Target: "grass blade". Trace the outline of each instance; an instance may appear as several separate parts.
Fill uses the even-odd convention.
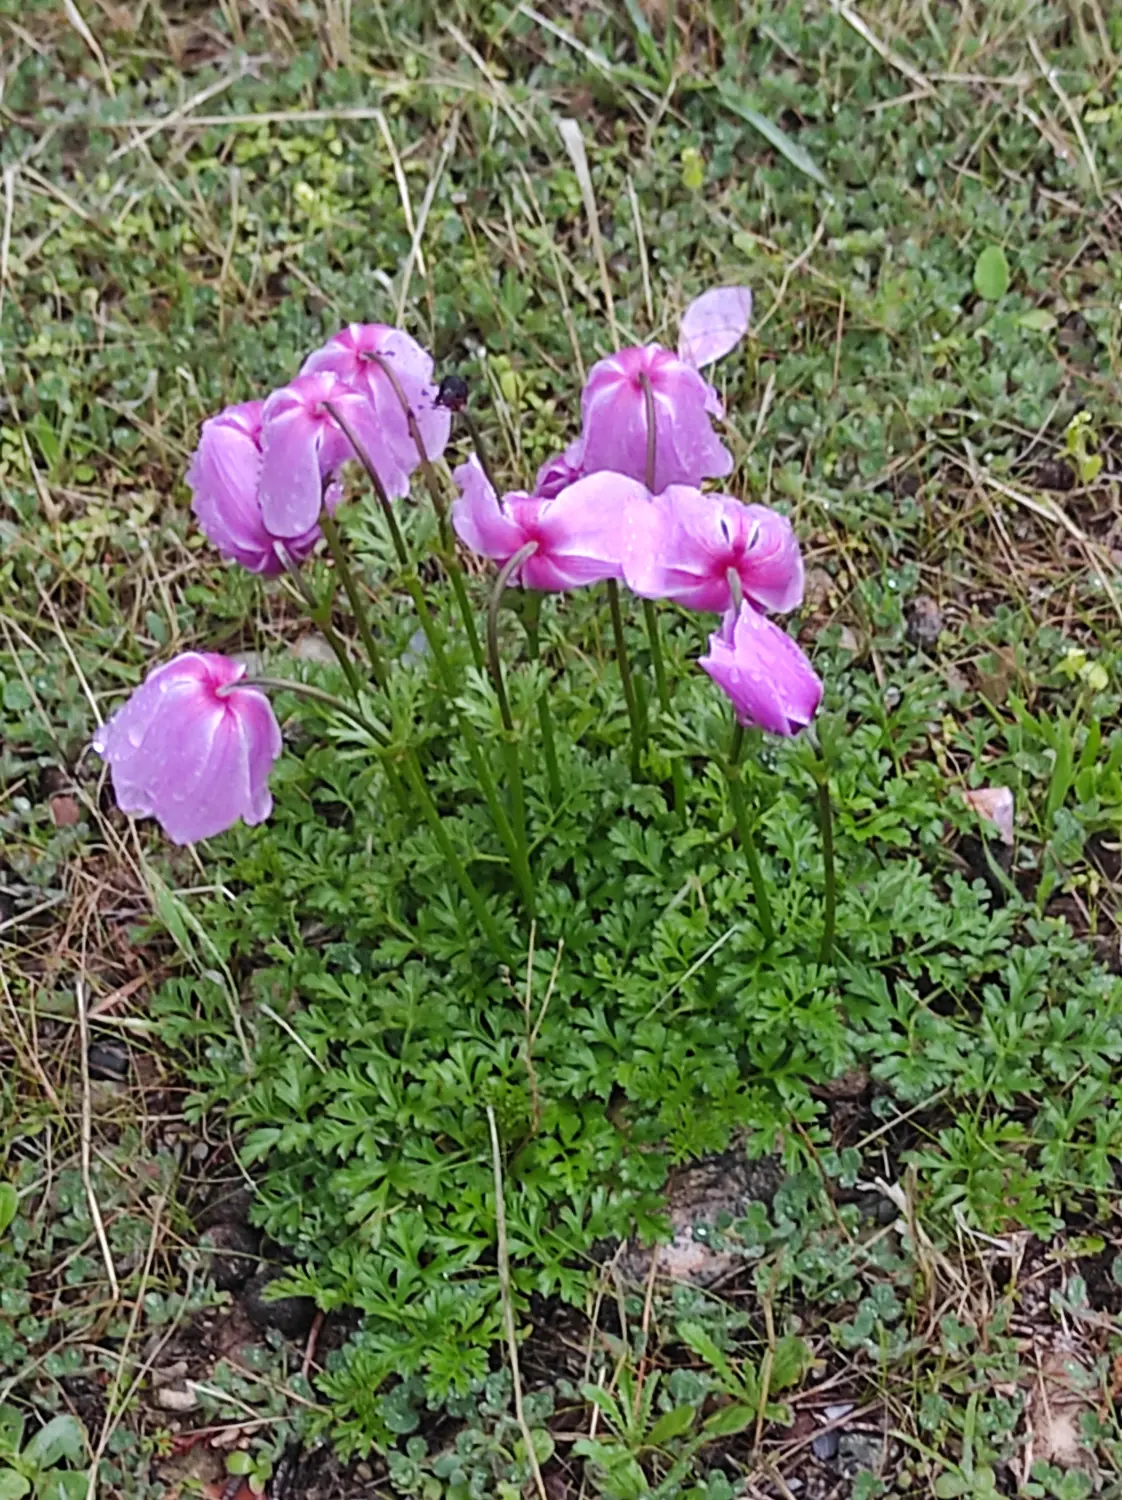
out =
[[[760,134],[798,170],[823,187],[830,186],[827,179],[805,148],[767,117],[745,104],[729,86],[723,84],[719,89],[720,98],[728,109],[742,119]]]

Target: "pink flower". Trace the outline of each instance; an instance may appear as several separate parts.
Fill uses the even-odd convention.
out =
[[[713,431],[709,417],[710,387],[691,365],[657,345],[627,348],[595,364],[582,393],[583,471],[587,474],[608,469],[645,482],[647,445],[647,404],[640,376],[646,374],[654,396],[656,438],[653,492],[658,493],[671,484],[699,485],[703,479],[726,476],[733,467],[732,457]]]
[[[644,598],[669,598],[692,609],[724,612],[734,604],[728,577],[730,569],[738,573],[743,596],[764,611],[787,611],[798,607],[803,597],[804,571],[799,547],[788,519],[763,505],[744,505],[730,496],[674,485],[659,495],[630,505],[625,520],[623,571],[629,589]]]
[[[264,525],[271,534],[285,539],[303,536],[315,525],[323,505],[325,489],[338,467],[354,454],[350,443],[325,407],[328,401],[337,408],[376,461],[380,431],[371,405],[364,391],[353,389],[332,372],[299,375],[290,384],[272,393],[263,405],[261,435],[262,463],[259,494]]]
[[[530,541],[537,543],[537,551],[519,567],[513,581],[529,589],[563,591],[620,576],[621,521],[626,506],[646,494],[639,483],[617,474],[595,474],[572,484],[551,500],[516,492],[505,494],[501,505],[474,454],[453,476],[462,493],[452,506],[452,521],[458,537],[471,548],[503,565]]]
[[[536,498],[553,499],[565,488],[583,476],[582,462],[584,445],[583,440],[578,438],[560,454],[547,461],[538,469],[533,492]]]
[[[220,692],[245,674],[243,665],[217,654],[188,652],[155,669],[96,735],[92,747],[109,762],[118,807],[136,817],[155,817],[175,844],[192,843],[224,831],[241,818],[250,825],[267,819],[273,805],[266,780],[282,748],[281,734],[268,699],[256,687],[235,688],[226,695]]]
[[[749,288],[741,286],[712,288],[696,299],[687,307],[679,326],[678,354],[680,359],[696,369],[700,369],[731,352],[747,332],[752,313],[752,295]]]
[[[367,396],[379,433],[377,447],[371,453],[390,498],[402,498],[408,493],[410,477],[421,459],[409,430],[407,418],[389,376],[373,355],[379,355],[391,365],[401,390],[412,410],[428,457],[434,461],[442,455],[450,434],[451,411],[436,404],[437,388],[432,379],[433,358],[409,335],[392,326],[377,324],[350,324],[306,359],[301,374],[330,371]]]
[[[719,629],[710,636],[709,655],[701,658],[698,663],[729,697],[739,722],[785,736],[792,736],[811,722],[822,697],[822,683],[801,648],[780,628],[745,601],[738,614],[727,613]]]
[[[256,574],[274,575],[283,569],[275,547],[276,540],[265,527],[258,493],[262,464],[260,444],[262,401],[231,406],[203,423],[200,440],[187,474],[187,482],[193,491],[192,510],[202,530],[223,556]],[[296,561],[303,561],[314,547],[321,533],[316,525],[302,535],[285,539],[285,547]]]

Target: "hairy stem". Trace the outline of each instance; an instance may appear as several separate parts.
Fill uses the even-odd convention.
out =
[[[490,463],[488,453],[479,428],[472,414],[466,406],[460,409],[459,414],[468,430],[475,452],[485,476],[494,491],[500,507],[502,508],[501,490],[496,482]]]
[[[817,778],[817,795],[825,877],[823,930],[818,958],[820,964],[825,965],[831,961],[833,953],[836,923],[836,876],[832,810],[827,766],[823,764]]]
[[[507,947],[491,913],[457,855],[440,814],[427,789],[415,752],[410,749],[403,762],[405,775],[448,865],[500,961],[507,962],[509,958]]]
[[[643,607],[660,709],[665,718],[671,714],[671,698],[664,663],[658,613],[653,600],[643,600]],[[645,371],[639,376],[644,398],[646,429],[645,481],[648,491],[654,493],[657,450],[657,429],[655,399],[650,380]],[[686,798],[684,773],[681,764],[673,759],[671,767],[674,807],[679,820],[684,822]]]
[[[484,660],[474,616],[468,597],[463,573],[455,551],[455,541],[449,524],[448,509],[441,484],[428,454],[417,419],[390,360],[376,352],[366,356],[378,365],[386,376],[405,415],[410,435],[416,447],[421,468],[437,517],[442,560],[450,579],[476,668],[482,671]]]
[[[561,805],[563,790],[556,748],[548,687],[539,694],[537,702],[538,713],[549,786],[551,804],[555,807]],[[535,594],[529,602],[523,617],[531,659],[539,662],[539,621],[541,597]]]
[[[282,542],[274,542],[274,549],[290,578],[306,604],[311,621],[320,631],[338,661],[352,693],[357,699],[361,691],[361,683],[354,664],[330,622],[330,603],[318,600],[299,567]]]
[[[370,479],[387,524],[394,549],[402,569],[404,583],[412,599],[444,689],[455,715],[476,776],[507,854],[527,912],[532,916],[534,908],[534,889],[529,867],[504,809],[491,771],[474,730],[457,703],[457,684],[445,651],[443,635],[435,616],[430,612],[421,583],[411,559],[387,493],[373,461],[347,421],[331,403],[324,404],[351,443],[355,453]]]
[[[320,517],[320,525],[354,615],[359,633],[370,665],[372,676],[379,687],[385,690],[388,680],[388,673],[375,639],[357,581],[354,576],[338,527],[331,515],[325,508]]]
[[[663,715],[669,717],[671,710],[671,697],[663,659],[659,617],[653,600],[643,599],[643,608],[660,708]],[[684,772],[680,762],[672,758],[671,769],[674,807],[679,820],[685,821],[686,796]]]
[[[618,582],[614,579],[608,579],[606,584],[618,667],[631,730],[631,772],[633,780],[639,780],[644,739],[643,724],[636,696],[626,644]]]
[[[511,801],[515,833],[521,845],[523,859],[529,864],[524,795],[515,729],[505,685],[498,639],[498,616],[504,594],[511,578],[529,557],[539,549],[537,541],[529,541],[505,562],[497,575],[490,597],[487,617],[486,636],[489,667],[498,700],[504,732],[504,749],[510,783]]]
[[[755,898],[760,926],[766,942],[770,944],[775,938],[775,927],[766,882],[764,878],[752,832],[751,821],[744,792],[740,764],[745,742],[743,726],[737,721],[734,729],[726,769],[730,798],[740,842],[748,868]]]

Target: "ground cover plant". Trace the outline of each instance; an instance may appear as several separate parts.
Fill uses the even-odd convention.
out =
[[[69,18],[33,11],[5,31],[3,276],[3,983],[5,1071],[1,1398],[23,1417],[22,1444],[68,1407],[66,1485],[92,1474],[103,1492],[510,1494],[860,1493],[1083,1495],[1115,1486],[1119,987],[1116,913],[1122,758],[1118,716],[1118,122],[1115,20],[1098,9],[1006,6],[975,15],[941,8],[529,12],[304,15],[282,7]],[[729,703],[696,663],[721,619],[665,588],[621,592],[629,704],[605,585],[542,593],[509,530],[541,519],[508,492],[573,478],[582,386],[617,349],[657,342],[672,353],[693,300],[712,287],[752,288],[748,335],[704,371],[732,467],[684,477],[786,517],[805,557],[805,597],[786,624],[825,687],[811,735],[751,737],[731,777]],[[405,562],[359,464],[331,472],[336,539],[314,537],[319,512],[281,517],[292,573],[206,517],[199,425],[230,403],[265,399],[348,323],[400,325],[434,357],[436,492],[460,508],[456,553],[419,469],[389,488]],[[181,850],[119,812],[91,741],[156,663],[217,652],[269,689],[284,740],[267,818]],[[506,709],[487,659],[487,609],[503,562],[525,573],[494,616]],[[647,397],[639,381],[632,414],[629,483],[645,489]],[[472,419],[505,509],[472,467]],[[610,519],[612,496],[596,489],[585,519]],[[404,780],[418,766],[437,821]],[[829,918],[827,828],[838,892]]]

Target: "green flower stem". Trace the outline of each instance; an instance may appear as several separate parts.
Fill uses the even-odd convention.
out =
[[[505,685],[498,639],[498,614],[510,579],[528,558],[538,550],[538,542],[530,541],[509,558],[499,571],[490,595],[486,628],[488,662],[498,701],[504,732],[504,752],[510,785],[514,830],[520,843],[523,860],[529,865],[529,854],[526,828],[525,803],[516,733]]]
[[[659,616],[653,600],[643,599],[643,608],[661,713],[668,718],[671,713],[671,699],[662,652]],[[671,770],[674,808],[680,821],[685,822],[686,794],[684,772],[679,760],[671,759]]]
[[[664,717],[668,718],[671,712],[671,700],[662,652],[660,628],[657,610],[653,601],[644,599],[643,606],[660,708]],[[644,371],[639,376],[644,398],[646,429],[645,482],[648,490],[653,494],[655,488],[657,429],[654,393],[649,378]],[[685,785],[683,769],[678,761],[672,760],[672,778],[674,806],[679,820],[685,820]]]
[[[818,956],[820,964],[825,965],[832,961],[836,923],[836,868],[828,768],[823,760],[816,776],[819,819],[823,853],[825,886],[823,931]]]
[[[652,385],[645,371],[641,371],[639,375],[640,385],[643,393],[646,427],[645,486],[652,495],[655,491],[657,429],[655,401]]]
[[[311,620],[321,632],[340,665],[352,693],[357,700],[361,692],[361,683],[354,665],[330,622],[330,602],[318,600],[299,567],[283,545],[278,543],[275,549],[289,576],[306,604]]]
[[[385,690],[388,680],[388,673],[371,628],[364,602],[344,547],[338,526],[325,508],[320,517],[320,525],[354,615],[356,623],[370,666],[372,675],[378,687]]]
[[[225,696],[237,686],[255,686],[274,691],[288,691],[332,708],[362,728],[384,749],[390,742],[388,735],[358,709],[353,708],[333,694],[301,681],[267,676],[253,676],[240,679],[219,691],[219,696]],[[383,758],[383,764],[390,787],[402,812],[408,812],[407,798],[396,769],[388,759]]]
[[[411,559],[387,493],[373,461],[346,420],[330,402],[325,405],[351,443],[371,482],[388,527],[395,552],[403,571],[403,580],[413,602],[445,692],[453,709],[479,784],[489,808],[499,836],[505,847],[528,914],[534,913],[534,894],[531,873],[502,804],[495,781],[473,728],[457,704],[457,686],[444,646],[443,636],[437,621],[428,608],[421,583]]]
[[[549,698],[549,691],[547,686],[538,696],[537,706],[551,802],[554,807],[560,806],[563,796],[563,790],[556,748]],[[539,623],[541,603],[541,595],[535,593],[527,598],[523,613],[523,622],[526,632],[530,656],[533,661],[539,661]]]
[[[736,721],[732,738],[726,769],[730,797],[740,842],[745,858],[754,892],[760,926],[767,943],[774,942],[775,927],[768,893],[753,836],[741,775],[741,761],[745,740],[743,725]]]
[[[455,851],[439,813],[425,783],[416,751],[409,747],[401,760],[413,794],[433,832],[446,861],[500,960],[506,963],[510,957],[495,921]],[[239,687],[256,687],[276,691],[288,691],[329,707],[363,728],[383,750],[389,749],[392,741],[382,728],[333,694],[303,682],[266,676],[242,677],[218,691],[219,696],[226,696]],[[383,756],[383,763],[391,782],[398,784],[395,769],[388,756]]]
[[[273,691],[288,691],[332,708],[359,726],[371,736],[382,749],[389,746],[391,740],[385,731],[362,713],[361,709],[353,708],[334,694],[302,681],[261,675],[254,675],[240,678],[217,690],[220,697],[225,697],[235,690],[244,687],[258,687]]]
[[[624,630],[618,581],[609,578],[606,582],[616,655],[624,697],[631,729],[631,772],[633,780],[639,780],[644,742],[644,732],[629,661]]]
[[[500,961],[509,964],[509,954],[493,916],[459,859],[440,814],[427,789],[414,751],[410,750],[403,762],[406,777],[447,863]]]
[[[416,447],[422,471],[437,517],[442,561],[449,577],[477,670],[483,670],[484,658],[462,570],[457,557],[442,486],[427,451],[417,419],[390,360],[376,353],[368,356],[385,374],[405,415],[410,435]]]

